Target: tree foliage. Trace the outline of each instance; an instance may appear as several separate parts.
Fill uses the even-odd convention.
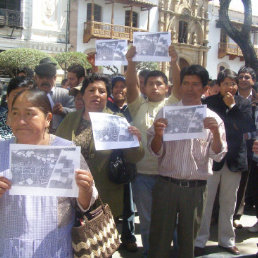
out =
[[[110,75],[114,76],[119,74],[119,70],[117,66],[111,65],[113,66],[109,65],[108,66],[104,66],[107,70],[111,71],[112,74]]]
[[[85,70],[91,68],[91,64],[89,63],[87,59],[87,55],[83,53],[79,52],[62,52],[64,53],[59,53],[55,55],[55,58],[62,69],[65,70],[71,65],[74,64],[78,64],[82,65],[85,69]]]
[[[144,70],[144,69],[153,70],[158,70],[159,68],[159,64],[156,62],[138,62],[136,66],[137,71]],[[103,67],[110,71],[112,76],[119,75],[120,75],[118,67],[113,65],[114,66],[108,65],[110,66],[105,66]]]
[[[39,50],[26,48],[19,48],[15,49],[12,49],[4,51],[0,53],[0,68],[2,69],[8,74],[12,77],[16,75],[17,70],[26,67],[30,68],[34,70],[35,66],[39,64],[40,60],[46,57],[49,57],[52,61],[56,63],[56,60],[48,54]]]
[[[243,4],[244,8],[244,20],[243,24],[240,29],[235,27],[230,20],[228,13],[231,0],[220,0],[219,19],[219,26],[224,29],[228,36],[234,40],[238,45],[242,51],[246,66],[250,66],[255,70],[258,76],[258,61],[256,53],[253,45],[251,41],[251,36],[252,14],[252,5],[251,0],[241,0]]]
[[[156,62],[139,62],[138,64],[137,62],[136,69],[139,71],[144,69],[153,70],[158,70],[159,68],[159,64]]]

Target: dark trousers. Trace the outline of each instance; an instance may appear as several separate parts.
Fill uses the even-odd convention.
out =
[[[258,163],[254,161],[252,161],[251,166],[249,178],[249,188],[250,197],[252,198],[252,202],[255,207],[256,211],[256,216],[258,220]]]
[[[160,177],[154,187],[153,191],[152,212],[151,216],[150,239],[149,244],[150,242],[149,257],[152,258],[166,258],[170,257],[171,242],[172,242],[174,232],[176,225],[176,220],[178,216],[178,223],[177,227],[178,231],[178,258],[194,258],[194,242],[200,227],[201,219],[203,214],[207,192],[207,186],[184,187],[165,180]]]
[[[133,198],[132,191],[131,183],[124,185],[124,191],[123,220],[122,229],[121,240],[123,243],[136,242],[136,238],[134,234],[135,229],[134,220],[135,214]]]

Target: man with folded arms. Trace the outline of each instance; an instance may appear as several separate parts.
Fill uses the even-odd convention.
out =
[[[223,121],[211,110],[207,108],[207,116],[203,121],[206,131],[206,135],[205,139],[192,139],[169,141],[164,142],[163,139],[164,130],[167,126],[167,120],[162,117],[163,109],[161,109],[156,117],[153,125],[148,131],[148,147],[154,156],[158,157],[159,164],[158,169],[159,173],[159,177],[153,189],[151,222],[150,235],[150,246],[149,257],[170,257],[170,251],[173,234],[178,217],[178,258],[189,258],[194,257],[194,241],[199,228],[203,212],[206,195],[206,181],[208,176],[212,174],[211,159],[219,161],[224,157],[227,149],[225,138],[225,130]],[[182,70],[180,74],[182,100],[177,105],[184,106],[201,105],[201,96],[205,92],[209,77],[207,70],[199,65],[193,65]]]

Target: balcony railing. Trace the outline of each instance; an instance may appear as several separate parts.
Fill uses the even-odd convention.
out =
[[[241,50],[237,44],[227,43],[219,43],[219,49],[218,54],[219,58],[222,58],[227,55],[231,56],[232,60],[235,57],[243,57],[242,51]],[[258,47],[254,47],[255,49],[256,54],[258,57]]]
[[[84,35],[83,42],[86,43],[92,38],[113,39],[125,39],[131,41],[133,40],[133,32],[145,32],[148,30],[145,30],[133,27],[119,25],[115,25],[107,23],[93,21],[89,21],[84,23]]]
[[[0,8],[0,26],[18,27],[22,27],[23,25],[23,16],[22,12],[13,10],[3,9]]]

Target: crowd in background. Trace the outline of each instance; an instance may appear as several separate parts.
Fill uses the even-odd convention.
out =
[[[77,63],[67,68],[67,76],[58,88],[56,84],[56,64],[47,58],[40,61],[33,71],[27,68],[21,69],[15,78],[10,79],[7,89],[6,96],[2,97],[0,113],[0,161],[8,159],[6,155],[9,144],[14,142],[27,144],[66,145],[74,144],[81,147],[81,170],[77,172],[77,183],[81,192],[77,200],[66,199],[62,204],[59,198],[55,213],[59,221],[57,240],[56,238],[45,233],[57,230],[54,221],[42,218],[42,222],[51,224],[51,228],[45,228],[37,233],[40,237],[39,243],[35,243],[34,234],[24,233],[26,226],[20,228],[21,234],[16,234],[13,226],[7,223],[18,223],[16,219],[27,220],[30,215],[17,211],[23,207],[29,207],[37,201],[44,202],[41,198],[12,197],[7,195],[12,183],[1,174],[8,166],[7,162],[1,165],[0,178],[0,213],[5,219],[0,222],[0,228],[6,228],[8,233],[0,233],[0,240],[6,243],[5,248],[0,244],[0,257],[14,257],[13,252],[19,252],[27,256],[32,254],[36,257],[46,257],[44,251],[49,244],[52,257],[72,257],[72,250],[65,246],[71,240],[69,236],[75,212],[60,213],[59,207],[70,206],[85,211],[97,200],[97,190],[103,201],[109,204],[113,214],[117,219],[122,218],[121,247],[132,253],[138,250],[134,231],[135,204],[140,220],[140,226],[144,257],[169,257],[172,241],[179,257],[187,258],[203,255],[210,233],[210,224],[218,221],[218,246],[234,255],[240,254],[235,242],[235,228],[241,228],[240,218],[244,210],[245,200],[255,208],[258,220],[257,161],[254,154],[257,150],[255,120],[258,116],[257,102],[258,96],[255,89],[256,77],[255,71],[249,67],[241,67],[237,73],[229,69],[220,71],[216,80],[211,80],[207,70],[199,65],[192,65],[181,70],[178,64],[178,57],[174,48],[170,45],[169,50],[172,82],[168,82],[167,76],[163,72],[147,70],[136,71],[136,63],[132,60],[135,54],[135,48],[131,47],[127,53],[128,66],[125,75],[86,74],[84,68]],[[112,150],[98,152],[95,148],[89,112],[99,112],[124,116],[131,125],[128,130],[139,139],[141,147],[122,149],[126,161],[136,164],[137,176],[132,182],[124,185],[115,184],[109,180],[107,171]],[[168,121],[162,116],[163,107],[167,105],[182,106],[191,106],[207,104],[207,116],[203,121],[207,134],[205,139],[190,139],[164,142],[162,138]],[[40,119],[37,126],[33,121],[35,114],[26,120],[26,109],[32,109]],[[54,202],[50,197],[41,208],[48,207],[44,213],[49,214]],[[9,220],[7,213],[12,207],[18,213]],[[253,227],[249,228],[250,232],[258,232],[258,221]],[[35,208],[32,212],[40,218],[39,211]],[[61,237],[66,237],[63,244],[59,244]],[[30,227],[34,230],[38,226],[34,224]],[[13,203],[11,208],[6,204]],[[23,134],[22,127],[26,128]]]

